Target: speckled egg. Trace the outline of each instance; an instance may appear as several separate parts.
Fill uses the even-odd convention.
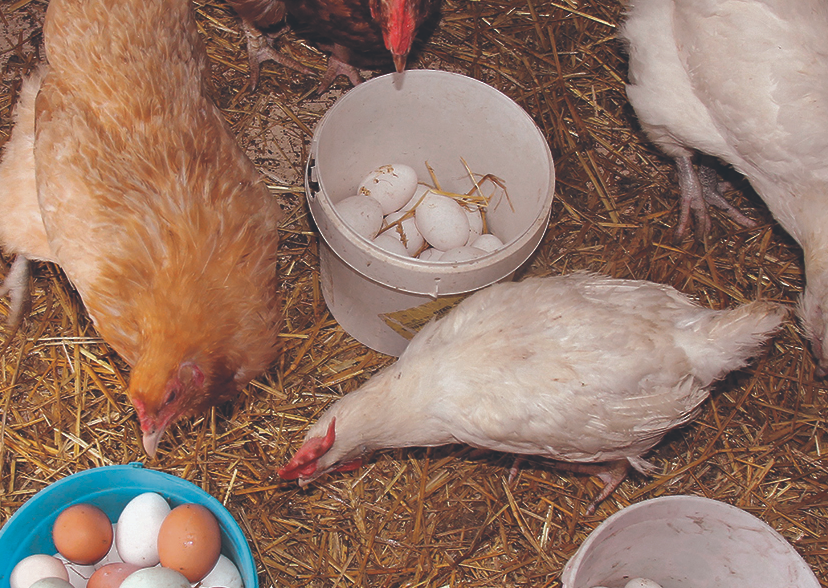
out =
[[[169,505],[161,495],[153,492],[149,492],[138,495],[126,505],[121,513],[117,524],[116,539],[117,551],[123,561],[144,567],[156,565],[160,561],[157,544],[159,531],[164,520],[171,510]]]
[[[158,550],[161,564],[182,574],[191,582],[198,582],[214,567],[220,555],[221,543],[221,531],[217,520],[209,509],[199,504],[183,504],[173,509],[164,521],[158,535]]]
[[[70,561],[78,564],[89,565],[98,562],[107,554],[113,542],[112,524],[106,514],[99,508],[90,504],[78,504],[67,507],[60,513],[53,524],[52,535],[55,546],[59,553]]]
[[[385,215],[397,211],[410,200],[418,185],[417,175],[412,167],[402,164],[396,163],[379,167],[368,174],[359,185],[358,194],[371,197],[379,202]]]

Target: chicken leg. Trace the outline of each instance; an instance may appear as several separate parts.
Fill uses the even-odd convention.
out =
[[[30,302],[29,289],[30,268],[29,260],[24,256],[18,254],[15,259],[5,279],[0,287],[0,298],[9,294],[10,300],[10,311],[7,320],[8,325],[14,328],[18,325],[24,311]]]
[[[746,216],[740,211],[725,200],[720,190],[718,179],[715,170],[710,166],[700,163],[697,172],[690,156],[680,156],[675,158],[678,172],[679,184],[681,192],[681,208],[679,224],[676,233],[676,239],[680,240],[685,237],[689,228],[691,211],[699,236],[703,239],[709,233],[711,226],[710,216],[707,210],[710,205],[720,209],[735,222],[745,227],[751,228],[756,226],[756,222]]]
[[[261,63],[270,60],[295,70],[301,73],[310,75],[314,73],[299,62],[275,50],[271,44],[271,40],[275,39],[284,34],[288,30],[286,26],[273,35],[267,35],[254,25],[242,18],[242,28],[246,36],[250,73],[250,84],[252,91],[257,88],[260,76]]]

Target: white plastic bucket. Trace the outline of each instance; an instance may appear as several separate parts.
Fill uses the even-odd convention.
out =
[[[548,224],[554,190],[554,163],[545,138],[529,115],[508,97],[486,84],[462,75],[436,70],[412,70],[380,76],[355,87],[333,105],[316,127],[308,160],[305,187],[310,210],[321,236],[320,255],[323,296],[333,316],[350,335],[370,348],[391,355],[399,355],[418,328],[433,314],[455,301],[456,295],[471,292],[513,275],[538,246]],[[336,213],[335,203],[356,193],[360,181],[372,170],[384,164],[403,163],[413,167],[422,181],[429,179],[427,161],[444,189],[466,192],[471,184],[461,157],[475,173],[492,174],[503,180],[508,194],[486,210],[490,230],[506,244],[502,249],[471,261],[453,263],[427,262],[389,254],[353,231]]]
[[[697,496],[682,495],[656,498],[627,507],[611,516],[595,529],[565,566],[562,576],[563,588],[623,588],[630,579],[642,577],[655,581],[665,588],[680,586],[684,588],[819,588],[820,584],[808,565],[787,541],[769,525],[743,510],[725,503]]]

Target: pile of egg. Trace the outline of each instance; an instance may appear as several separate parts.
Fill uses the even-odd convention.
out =
[[[405,257],[414,257],[426,261],[460,262],[477,258],[502,248],[504,244],[497,236],[484,232],[483,218],[479,207],[472,205],[467,207],[451,197],[435,193],[431,187],[420,183],[414,170],[405,164],[391,164],[379,167],[366,176],[359,186],[357,195],[345,198],[336,205],[337,213],[353,230],[386,251]]]
[[[135,496],[124,508],[114,525],[102,510],[92,504],[77,504],[64,509],[57,517],[52,529],[52,538],[58,553],[54,555],[37,554],[26,557],[17,564],[10,575],[10,588],[192,588],[244,588],[241,576],[233,562],[220,553],[221,537],[218,521],[209,509],[197,504],[183,504],[172,509],[162,496],[152,491]]]

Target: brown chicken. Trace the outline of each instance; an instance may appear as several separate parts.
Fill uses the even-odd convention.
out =
[[[281,318],[277,271],[278,223],[283,215],[250,160],[242,153],[216,105],[204,93],[209,82],[206,52],[197,32],[189,0],[51,0],[43,30],[48,67],[27,82],[17,114],[18,119],[0,174],[20,180],[0,187],[0,207],[19,201],[1,221],[4,252],[19,254],[6,283],[17,301],[28,280],[23,279],[27,256],[57,262],[78,291],[101,336],[132,366],[129,394],[141,423],[145,451],[152,456],[166,427],[184,413],[196,413],[233,396],[275,359]],[[30,236],[29,242],[8,240],[9,227],[16,224]]]
[[[381,66],[390,53],[397,72],[403,71],[414,41],[421,26],[437,17],[440,4],[438,0],[227,0],[242,17],[247,32],[252,82],[257,81],[260,61],[272,59],[300,70],[305,69],[261,42],[251,31],[255,29],[265,29],[278,24],[285,18],[285,10],[296,22],[298,32],[319,42],[322,48],[331,52],[327,70],[320,81],[319,90],[323,92],[338,75],[345,75],[356,85],[362,81],[357,68]]]

